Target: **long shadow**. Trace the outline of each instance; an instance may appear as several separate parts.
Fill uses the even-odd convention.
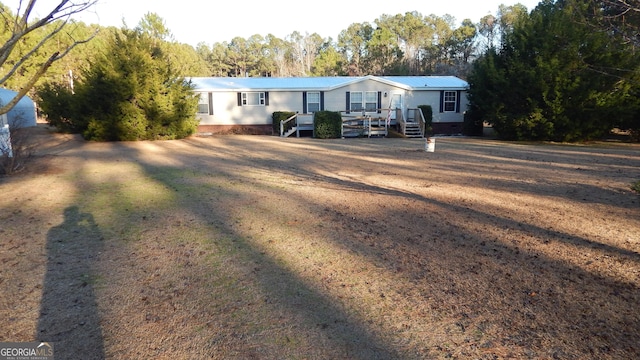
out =
[[[640,157],[636,156],[638,149],[633,147],[617,149],[544,145],[505,144],[501,146],[490,144],[459,142],[449,140],[443,142],[439,155],[447,162],[440,161],[430,165],[431,169],[452,173],[457,169],[473,169],[472,178],[462,178],[464,182],[474,182],[479,188],[500,189],[511,188],[513,192],[550,196],[575,201],[614,206],[623,210],[637,208],[637,201],[634,196],[628,196],[622,200],[616,196],[621,190],[617,187],[606,186],[608,182],[617,183],[628,182],[628,189],[631,183],[640,177]],[[520,174],[523,170],[529,174],[530,178],[522,178]],[[589,183],[581,182],[577,179],[588,179]],[[518,182],[526,179],[529,183]],[[601,186],[593,185],[593,183],[604,184]],[[537,171],[526,171],[532,169]]]
[[[251,268],[256,267],[252,274],[262,288],[260,292],[266,295],[259,301],[288,314],[300,322],[285,325],[300,329],[300,333],[323,334],[324,340],[319,340],[312,353],[303,355],[309,358],[333,358],[337,352],[346,358],[367,360],[374,359],[398,359],[403,357],[394,347],[369,329],[367,325],[355,316],[344,311],[331,297],[312,287],[303,279],[284,267],[245,237],[234,228],[232,219],[223,217],[212,219],[211,214],[221,214],[216,203],[197,201],[187,195],[178,194],[177,201],[180,207],[187,209],[208,222],[218,231],[226,235],[227,240],[218,239],[216,243],[222,243],[239,251],[244,262]],[[261,348],[269,345],[242,339],[254,337],[250,334],[238,334],[224,335],[222,331],[218,339],[210,340],[214,344],[226,336],[237,337],[242,358],[272,358],[286,355],[282,353],[272,354]],[[131,155],[140,162],[149,177],[171,188],[181,179],[169,179],[163,174],[166,168],[147,163],[144,154]],[[231,179],[238,180],[235,173],[224,173]],[[231,189],[225,196],[234,196]],[[187,172],[192,171],[189,166],[183,169]],[[284,325],[273,323],[274,328]],[[231,357],[236,357],[232,354],[227,355]]]
[[[478,218],[484,218],[488,220],[498,220],[503,223],[512,228],[518,228],[525,232],[534,233],[545,233],[549,238],[581,247],[598,249],[612,256],[622,256],[636,262],[640,263],[640,253],[610,245],[597,242],[578,236],[555,230],[542,228],[533,224],[529,224],[479,211],[471,208],[447,203],[426,197],[422,195],[399,189],[388,188],[349,180],[335,178],[321,175],[316,173],[310,174],[303,170],[298,174],[303,177],[309,177],[313,176],[315,180],[336,185],[334,186],[352,191],[356,191],[371,194],[378,194],[404,198],[418,201],[427,204],[434,205],[453,213],[466,213]]]
[[[431,219],[422,219],[441,229],[441,234],[451,232],[462,236],[451,238],[449,242],[439,242],[440,252],[468,260],[469,265],[463,269],[451,269],[452,273],[475,280],[490,292],[497,292],[490,280],[478,276],[477,267],[489,260],[504,275],[523,274],[527,277],[534,277],[544,273],[550,284],[558,284],[559,289],[543,289],[547,293],[539,294],[539,289],[522,289],[521,293],[512,291],[505,295],[513,301],[522,303],[521,307],[515,307],[518,316],[536,318],[539,324],[545,324],[546,320],[555,316],[560,318],[568,324],[564,330],[579,334],[577,339],[593,338],[601,343],[609,343],[610,349],[605,345],[599,351],[606,353],[618,347],[625,347],[633,343],[640,327],[640,322],[633,312],[640,304],[637,285],[599,274],[592,273],[579,266],[544,255],[522,249],[504,239],[492,238],[481,233],[473,234],[462,228],[456,229],[456,223],[465,224],[462,219]],[[290,170],[272,163],[270,169],[330,185],[331,188],[406,199],[424,204],[426,209],[440,209],[432,213],[465,214],[465,219],[471,218],[479,223],[488,225],[497,224],[524,234],[542,234],[538,241],[548,243],[552,247],[554,243],[565,243],[587,252],[594,251],[608,257],[613,257],[622,262],[630,261],[640,265],[640,254],[634,251],[602,243],[564,232],[542,228],[534,223],[525,223],[488,212],[435,200],[404,190],[378,186],[357,181],[318,174],[309,169]],[[381,239],[368,243],[353,240],[353,229],[347,227],[337,242],[368,258],[392,272],[396,272],[396,267],[390,259],[395,257],[386,250],[371,250]],[[405,249],[398,257],[422,260],[426,264],[434,261],[425,249],[425,241],[418,239],[410,239],[408,243],[399,245]],[[535,338],[528,329],[519,328],[509,341],[521,344],[524,338]],[[353,213],[361,223],[378,224],[374,219],[363,219],[360,214]],[[605,307],[606,302],[617,303],[620,307],[615,312]],[[337,213],[334,220],[329,216],[326,222],[338,224],[343,214]],[[448,265],[444,259],[436,259],[437,267],[445,269]],[[382,229],[366,230],[367,233],[384,233]],[[570,318],[566,314],[580,314],[584,317]],[[636,347],[625,349],[635,353],[640,350]],[[582,294],[583,299],[575,299],[572,294]],[[323,216],[322,209],[311,210]],[[503,258],[516,260],[512,262],[504,262]],[[588,347],[587,342],[575,345]],[[308,203],[308,208],[314,208],[314,204]],[[295,201],[289,194],[288,201]],[[420,278],[418,274],[411,275]]]
[[[399,355],[393,346],[377,336],[368,326],[349,316],[330,297],[307,285],[305,281],[270,258],[231,226],[232,219],[222,219],[217,224],[239,243],[239,248],[250,263],[261,263],[264,270],[255,275],[272,301],[288,308],[306,320],[304,326],[320,325],[320,330],[333,336],[336,344],[347,347],[352,358],[393,358]],[[260,169],[265,172],[280,173],[289,177],[309,180],[329,185],[333,188],[370,194],[376,194],[415,201],[439,208],[450,214],[456,213],[467,214],[478,222],[499,223],[526,233],[544,233],[548,239],[584,248],[595,249],[611,256],[622,257],[637,263],[640,259],[638,253],[559,231],[544,229],[533,223],[527,224],[487,212],[434,200],[407,190],[385,187],[327,175],[314,170],[314,165],[292,166],[289,161],[296,155],[278,154],[278,159],[258,164],[231,151],[225,152],[228,158],[212,160],[211,155],[194,155],[187,152],[173,153],[169,156],[185,164],[185,170],[204,174],[208,171],[229,177],[232,181],[244,181],[240,169]],[[499,239],[494,239],[478,234],[470,234],[465,229],[458,231],[478,242],[456,240],[452,243],[441,243],[447,255],[437,263],[446,267],[446,259],[452,257],[469,258],[471,268],[485,260],[494,263],[504,273],[519,273],[534,277],[537,272],[547,268],[557,270],[559,274],[569,274],[567,279],[555,274],[546,275],[562,284],[566,284],[589,296],[588,301],[598,295],[579,282],[596,283],[605,297],[623,297],[625,314],[639,305],[634,284],[623,284],[611,278],[591,273],[579,267],[539,254],[529,254]],[[514,292],[509,293],[511,300],[520,301],[533,311],[533,315],[562,316],[566,313],[575,313],[582,309],[591,318],[573,319],[565,318],[566,323],[584,325],[586,329],[575,329],[569,326],[563,330],[571,330],[579,334],[576,340],[582,341],[590,336],[607,339],[587,327],[597,325],[611,332],[607,343],[614,345],[628,345],[638,331],[638,320],[633,317],[623,321],[597,315],[596,305],[583,302],[574,303],[572,298],[548,291],[547,296],[561,301],[539,301],[530,294],[535,291],[525,291],[519,295]],[[387,258],[388,254],[370,251],[370,245],[350,240],[349,236],[336,236],[333,241],[388,267],[388,271],[394,271],[393,265]],[[143,166],[148,176],[172,188],[174,180],[158,174],[163,168],[146,162],[143,153],[133,155]],[[180,206],[190,209],[204,218],[213,213],[214,204],[194,203],[194,198],[182,197]],[[409,244],[405,253],[418,254],[417,258],[427,257],[421,245]],[[323,213],[320,204],[309,203],[310,212]],[[506,257],[520,259],[515,263],[505,263],[500,260],[499,252]],[[354,343],[351,337],[340,337],[340,333],[350,333],[362,341]],[[200,170],[213,163],[224,166],[216,169]],[[518,329],[523,331],[523,339],[536,338],[525,330]],[[477,278],[481,282],[491,285],[491,278]],[[441,218],[441,226],[453,231],[454,225],[444,226]],[[621,330],[626,327],[633,331],[625,334]],[[289,200],[305,203],[305,199],[293,199]],[[302,304],[316,304],[312,309]],[[451,219],[452,223],[463,220]],[[468,277],[475,277],[471,271]]]
[[[612,255],[617,255],[626,257],[633,261],[640,262],[640,253],[597,242],[574,235],[555,230],[541,228],[533,224],[528,224],[465,207],[438,201],[404,189],[380,186],[320,173],[313,167],[320,165],[307,162],[295,164],[296,154],[280,154],[271,158],[262,160],[258,163],[252,161],[251,157],[241,160],[237,159],[238,153],[231,150],[227,150],[229,157],[214,159],[218,163],[226,163],[239,167],[251,168],[252,170],[261,169],[266,173],[283,173],[289,177],[302,179],[306,181],[318,182],[327,188],[358,192],[365,194],[378,194],[405,198],[435,205],[457,213],[469,212],[475,216],[482,216],[486,218],[496,218],[514,228],[520,228],[525,231],[546,233],[550,237],[574,245],[590,248],[597,248]],[[225,167],[210,170],[240,181],[250,181],[241,177],[238,173],[228,171]],[[192,166],[198,167],[198,171],[205,171],[204,166],[210,157],[201,155],[185,155],[192,157],[192,162],[195,158],[201,164]],[[508,182],[504,182],[505,187],[496,186],[496,189],[509,189]],[[183,154],[176,153],[171,156],[181,158]],[[144,163],[144,158],[140,158],[140,162]],[[204,150],[207,146],[201,146]],[[185,159],[184,164],[189,163]],[[534,189],[532,185],[531,189],[532,193]],[[617,203],[612,199],[613,204]],[[235,153],[235,158],[231,157]]]
[[[461,277],[476,279],[478,285],[484,283],[489,292],[496,290],[489,281],[478,277],[477,267],[482,263],[491,262],[504,274],[510,276],[517,273],[533,275],[547,272],[546,277],[556,280],[550,282],[564,286],[589,297],[589,301],[576,302],[567,294],[551,291],[546,295],[553,300],[533,300],[535,291],[524,291],[524,295],[519,298],[517,293],[511,293],[515,301],[521,301],[531,317],[538,315],[537,322],[544,323],[543,317],[552,314],[561,317],[566,314],[582,312],[591,316],[564,320],[571,325],[572,332],[581,333],[582,338],[597,337],[604,339],[613,347],[633,344],[640,323],[635,315],[620,320],[621,314],[633,314],[640,302],[637,285],[593,273],[560,260],[536,253],[530,253],[503,239],[492,238],[479,233],[469,233],[455,224],[459,221],[462,226],[466,220],[439,218],[438,213],[465,215],[464,219],[472,219],[486,225],[497,224],[524,234],[543,234],[540,240],[550,243],[567,243],[581,250],[594,251],[625,261],[630,261],[640,264],[640,254],[634,251],[602,243],[564,232],[542,228],[532,223],[525,223],[471,208],[443,202],[399,189],[392,189],[348,180],[326,177],[323,182],[332,183],[343,190],[385,195],[396,198],[402,198],[424,204],[426,214],[436,215],[434,220],[426,216],[422,217],[422,227],[426,222],[439,230],[438,237],[450,233],[459,234],[448,241],[439,241],[439,252],[466,259],[469,265],[466,269],[451,269],[451,273],[459,273]],[[396,257],[385,250],[371,250],[381,238],[372,243],[353,241],[353,236],[341,235],[341,244],[387,268],[392,273],[397,268],[390,259]],[[408,238],[407,243],[399,245],[404,249],[398,258],[407,258],[410,254],[413,259],[425,263],[437,263],[439,268],[449,267],[445,259],[433,259],[425,247],[426,241],[419,238]],[[604,310],[598,311],[596,306],[608,298],[624,305],[615,313]],[[374,220],[363,218],[358,214],[354,214],[362,223],[379,224]],[[360,229],[361,233],[384,233],[383,229]],[[504,262],[502,258],[517,259],[511,263]],[[337,214],[336,221],[344,214]],[[526,293],[534,294],[528,299]],[[626,329],[636,329],[629,333]],[[634,353],[640,349],[633,348]],[[354,230],[344,229],[349,232]]]
[[[61,359],[103,359],[105,355],[102,331],[98,314],[94,287],[101,280],[93,271],[93,265],[102,247],[102,236],[91,213],[83,213],[77,205],[65,208],[63,222],[48,231],[46,248],[48,257],[39,319],[35,339],[54,343],[55,357]]]
[[[301,178],[311,181],[317,181],[343,191],[355,191],[370,194],[378,194],[409,199],[442,209],[447,213],[465,214],[481,222],[503,224],[507,227],[525,234],[544,234],[542,241],[553,243],[565,243],[587,251],[595,251],[601,253],[606,257],[611,256],[618,258],[622,261],[628,260],[640,264],[640,254],[634,251],[598,242],[572,234],[540,227],[534,223],[525,223],[486,212],[430,199],[420,195],[400,189],[393,189],[320,174],[310,169],[283,166],[287,159],[269,161],[264,170],[284,173],[288,176]],[[569,284],[583,293],[596,296],[593,293],[580,285],[582,281],[593,284],[599,284],[603,296],[612,296],[616,298],[628,296],[625,311],[638,305],[638,299],[629,295],[637,290],[637,286],[602,276],[593,274],[576,266],[538,254],[530,254],[514,245],[476,234],[477,243],[467,241],[455,242],[442,245],[452,248],[451,253],[464,252],[469,259],[491,258],[493,254],[504,254],[507,258],[522,259],[514,264],[502,264],[499,260],[495,261],[503,268],[511,268],[507,273],[526,272],[534,272],[543,269],[557,269],[559,274],[549,274],[550,277],[557,277],[557,283]],[[623,327],[614,320],[605,316],[592,315],[589,319],[575,319],[575,323],[587,325],[595,323],[611,331],[616,332],[617,339],[611,339],[613,344],[618,340],[630,342],[630,337],[635,336],[621,331]],[[565,310],[557,313],[569,313],[571,309],[583,308],[586,313],[593,310],[590,304],[571,304],[571,299],[567,298],[564,303]],[[358,253],[371,257],[370,245],[355,243],[348,244]],[[626,323],[631,328],[638,328],[637,320],[630,318]],[[541,301],[536,310],[540,314],[548,311],[543,306]],[[417,254],[421,253],[421,248],[417,246],[408,253]],[[342,236],[341,245],[346,245],[350,236]],[[584,337],[594,336],[589,329],[585,329]],[[462,250],[466,245],[475,248]],[[384,263],[383,259],[378,259],[378,263]],[[556,311],[563,307],[556,305]],[[445,224],[441,220],[440,227]],[[278,165],[279,160],[284,163]]]

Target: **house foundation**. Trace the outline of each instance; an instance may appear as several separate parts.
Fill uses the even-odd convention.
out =
[[[432,133],[440,135],[455,135],[463,133],[463,128],[464,122],[432,122]]]
[[[240,134],[247,135],[273,135],[273,129],[271,125],[199,125],[196,133],[203,134],[230,135],[236,135]]]

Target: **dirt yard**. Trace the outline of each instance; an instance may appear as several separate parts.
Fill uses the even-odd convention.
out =
[[[119,143],[87,143],[72,135],[53,134],[41,127],[35,137],[40,143],[38,154],[21,175],[0,178],[0,341],[53,341],[56,359],[441,359],[638,359],[640,353],[640,196],[629,189],[640,177],[640,146],[614,143],[583,145],[523,144],[464,138],[437,138],[435,153],[424,152],[424,139],[347,139],[327,140],[248,136],[196,137],[182,141]]]

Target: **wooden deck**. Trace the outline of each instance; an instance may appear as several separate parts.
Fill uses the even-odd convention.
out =
[[[342,124],[341,133],[341,138],[366,137],[386,137],[389,133],[389,127],[394,126],[399,127],[399,131],[406,137],[423,137],[425,124],[421,112],[418,114],[419,109],[408,109],[409,116],[405,121],[401,110],[380,109],[381,111],[375,114],[373,112],[367,113],[349,113],[345,111],[341,111]],[[300,137],[300,131],[311,131],[313,137],[315,137],[314,126],[314,119],[313,114],[295,114],[289,118],[280,122],[280,136],[285,137],[291,136],[295,133],[297,137]],[[395,112],[396,117],[392,119],[390,112]],[[416,113],[421,117],[417,119]]]
[[[388,135],[388,128],[387,119],[384,117],[376,117],[357,115],[343,115],[342,137],[364,137],[381,136],[383,137]]]

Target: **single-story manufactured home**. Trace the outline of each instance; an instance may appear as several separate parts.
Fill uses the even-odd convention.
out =
[[[190,79],[200,99],[197,116],[200,122],[199,131],[215,133],[246,132],[272,134],[272,114],[277,111],[288,111],[300,114],[311,114],[317,111],[326,110],[374,116],[388,116],[393,124],[412,118],[411,109],[416,109],[421,105],[431,105],[433,112],[433,132],[439,134],[450,134],[461,133],[464,115],[468,105],[467,94],[468,82],[453,76],[369,76],[355,77],[239,78],[223,77],[199,77]]]

